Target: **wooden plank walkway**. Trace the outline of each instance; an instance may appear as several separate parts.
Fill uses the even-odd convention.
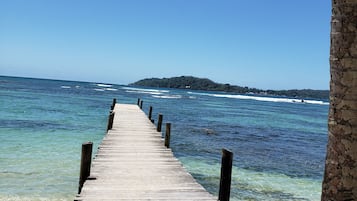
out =
[[[107,200],[218,200],[214,196],[210,194],[199,184],[195,180],[183,167],[181,163],[173,155],[171,149],[165,148],[161,133],[156,131],[156,127],[151,122],[142,110],[136,105],[124,104],[116,104],[114,109],[115,113],[113,127],[107,134],[100,145],[96,156],[92,163],[91,176],[94,180],[90,179],[85,182],[81,192],[74,200],[90,201]]]

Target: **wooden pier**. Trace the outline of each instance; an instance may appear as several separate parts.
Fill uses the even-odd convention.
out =
[[[90,175],[83,185],[75,200],[91,201],[106,200],[213,200],[218,200],[214,196],[209,193],[187,172],[178,159],[174,157],[171,149],[165,147],[161,132],[158,132],[156,127],[139,107],[141,106],[126,104],[116,104],[113,100],[113,125],[108,127],[108,132],[104,138],[92,163],[90,171]]]

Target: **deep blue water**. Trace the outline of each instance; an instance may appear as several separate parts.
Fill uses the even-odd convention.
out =
[[[95,83],[0,77],[0,200],[72,200],[76,192],[78,183],[80,153],[81,143],[92,140],[97,147],[105,133],[107,117],[112,98],[116,98],[118,103],[129,103],[136,104],[138,98],[144,99],[143,110],[147,113],[150,105],[154,107],[153,114],[154,119],[161,112],[164,116],[164,122],[172,122],[171,148],[187,169],[207,190],[216,195],[218,191],[221,149],[226,148],[234,152],[234,163],[232,181],[232,200],[319,200],[327,139],[327,120],[328,104],[322,101],[314,100],[303,103],[293,99],[272,97],[258,97],[250,95],[236,95],[223,93],[185,90],[136,88],[124,86]]]

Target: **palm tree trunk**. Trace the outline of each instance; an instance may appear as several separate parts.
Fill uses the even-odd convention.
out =
[[[332,0],[331,37],[330,60],[330,70],[331,74],[330,89],[330,104],[328,124],[328,143],[324,178],[322,186],[322,193],[321,200],[333,200],[337,201],[344,200],[357,200],[357,0]]]

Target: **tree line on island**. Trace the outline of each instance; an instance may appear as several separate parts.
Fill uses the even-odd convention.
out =
[[[234,93],[247,93],[267,95],[278,96],[283,96],[300,98],[329,99],[329,90],[316,90],[308,89],[296,90],[298,89],[290,90],[265,90],[254,88],[245,87],[227,84],[217,83],[209,79],[205,78],[199,78],[191,76],[179,76],[181,77],[163,78],[149,78],[143,79],[128,85],[133,86],[155,87],[160,88],[169,88],[186,89],[197,90],[218,91]]]

